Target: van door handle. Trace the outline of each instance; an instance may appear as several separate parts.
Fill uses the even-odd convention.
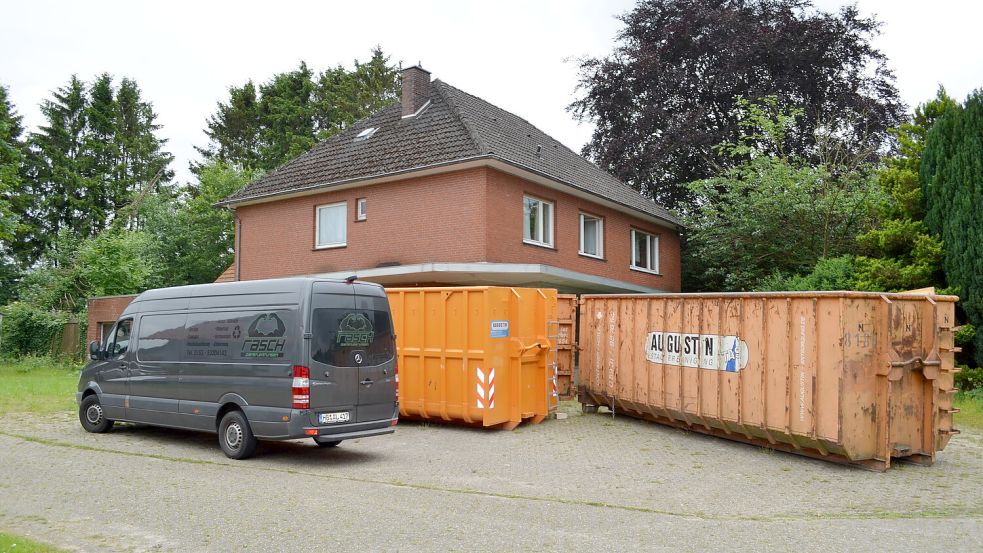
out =
[[[359,383],[364,386],[369,386],[373,384],[373,380],[369,378],[366,378]]]

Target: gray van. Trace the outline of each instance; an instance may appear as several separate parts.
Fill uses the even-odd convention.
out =
[[[90,363],[82,370],[77,393],[81,426],[89,432],[105,432],[120,421],[218,433],[220,446],[228,457],[241,460],[254,453],[258,439],[279,440],[312,437],[319,446],[332,447],[347,439],[393,433],[398,418],[396,346],[387,296],[381,286],[368,283],[307,278],[292,278],[199,285],[150,290],[138,295],[120,317],[103,343],[90,343]]]

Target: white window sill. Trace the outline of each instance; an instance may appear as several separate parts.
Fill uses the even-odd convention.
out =
[[[644,268],[634,266],[630,266],[630,270],[644,273],[658,276],[662,276],[663,275],[659,272]]]
[[[588,253],[583,252],[579,252],[577,253],[581,256],[599,260],[605,260],[605,258],[601,255],[590,254]]]
[[[314,249],[317,250],[334,249],[346,247],[348,243],[342,243],[338,244],[316,245]]]
[[[551,244],[540,242],[524,239],[523,242],[525,244],[541,247],[549,249],[554,249],[554,246]]]

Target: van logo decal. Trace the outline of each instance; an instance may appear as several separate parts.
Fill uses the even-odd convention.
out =
[[[367,316],[361,313],[349,313],[339,322],[336,340],[337,345],[344,347],[368,347],[374,338],[374,329],[372,323]]]
[[[654,363],[685,367],[689,367],[730,372],[737,372],[746,367],[749,359],[748,344],[737,336],[729,335],[711,335],[657,332],[651,332],[647,335],[644,347],[647,360]]]
[[[285,333],[285,326],[281,319],[275,313],[261,314],[251,324],[248,331],[248,337],[282,337]]]
[[[249,326],[247,332],[247,337],[243,342],[241,353],[242,357],[263,358],[279,358],[284,356],[286,326],[276,313],[265,313],[256,317]]]

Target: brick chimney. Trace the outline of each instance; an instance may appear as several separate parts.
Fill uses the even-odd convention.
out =
[[[402,76],[402,89],[401,108],[402,116],[405,117],[415,114],[430,98],[430,73],[418,65],[403,69]]]

